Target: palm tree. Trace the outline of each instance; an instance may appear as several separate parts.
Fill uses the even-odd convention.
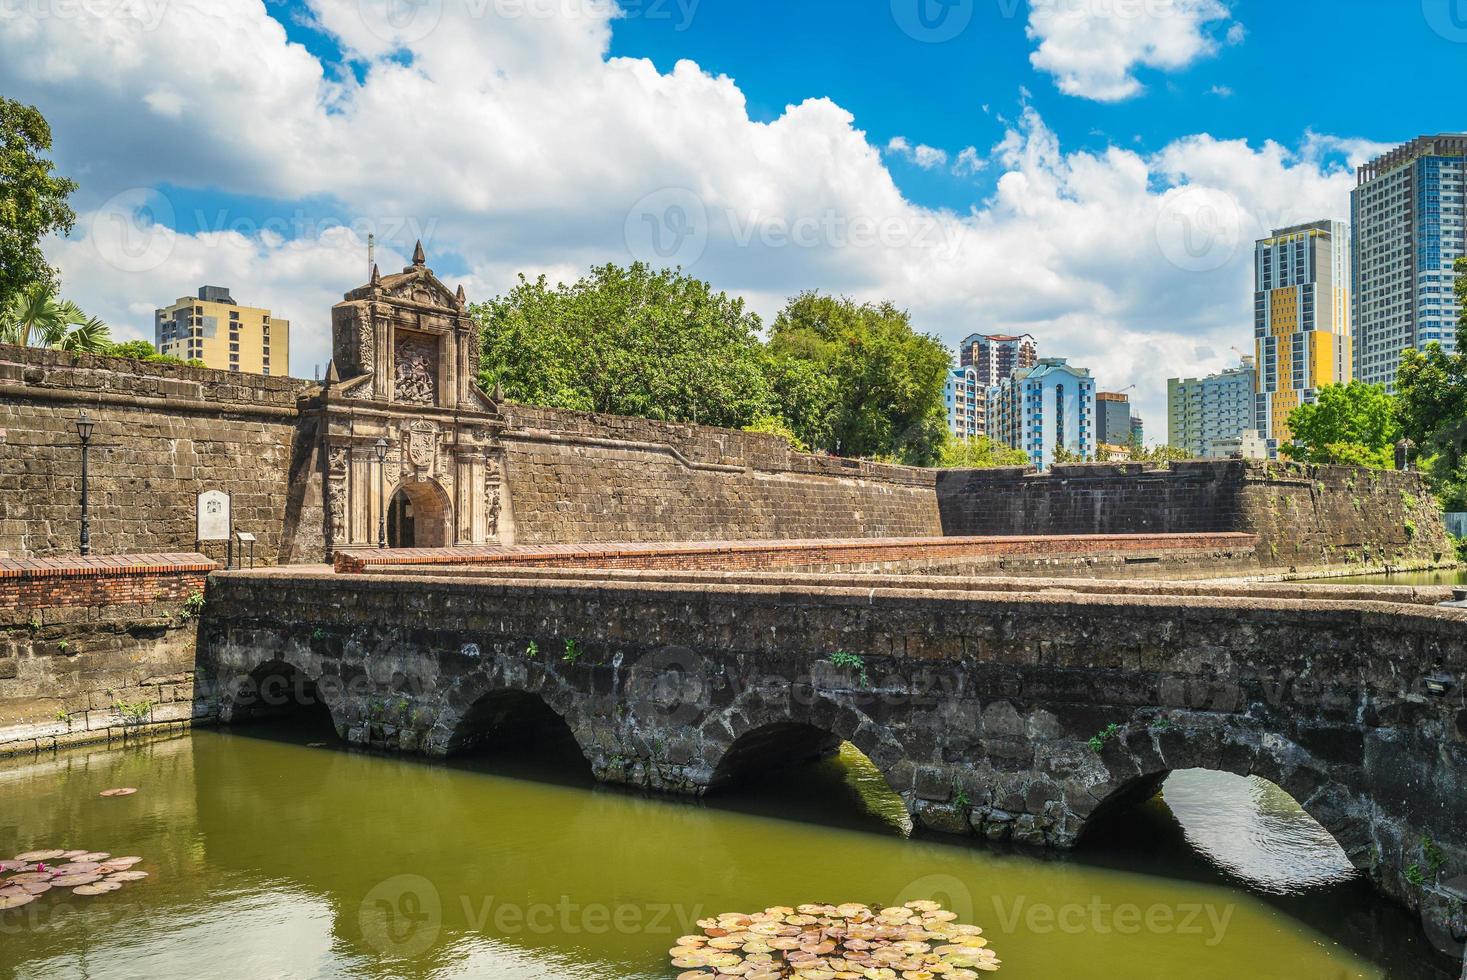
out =
[[[54,286],[44,283],[38,283],[13,295],[9,304],[0,313],[0,342],[28,346],[32,345],[81,352],[100,353],[111,347],[109,327],[97,317],[89,317],[71,301],[57,299]]]

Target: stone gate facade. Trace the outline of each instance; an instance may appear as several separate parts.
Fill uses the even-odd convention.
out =
[[[411,547],[513,542],[512,523],[504,486],[503,420],[494,402],[476,387],[480,353],[477,327],[469,316],[463,289],[452,292],[429,269],[420,243],[409,268],[384,277],[375,266],[369,284],[350,292],[332,311],[333,357],[317,406],[310,410],[318,426],[326,501],[326,545],[328,550],[386,542]]]

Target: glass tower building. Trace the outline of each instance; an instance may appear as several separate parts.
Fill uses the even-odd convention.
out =
[[[1450,352],[1455,346],[1452,263],[1467,252],[1464,240],[1464,182],[1467,172],[1467,134],[1447,134],[1414,140],[1362,166],[1351,198],[1353,270],[1354,378],[1370,383],[1383,384],[1393,391],[1403,351],[1437,342]]]

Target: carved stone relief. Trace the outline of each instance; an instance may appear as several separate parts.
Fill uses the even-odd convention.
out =
[[[394,351],[396,368],[394,396],[397,401],[406,403],[432,405],[437,403],[438,357],[437,345],[428,339],[420,339],[407,335],[398,335]]]

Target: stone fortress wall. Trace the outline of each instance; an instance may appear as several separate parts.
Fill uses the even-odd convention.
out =
[[[1420,473],[1367,470],[1353,467],[1238,460],[1198,460],[1171,464],[1168,469],[1150,469],[1141,464],[1059,464],[1044,476],[1022,468],[940,472],[937,479],[937,494],[945,535],[1001,535],[1035,533],[1038,527],[1050,534],[1168,534],[1235,531],[1257,535],[1257,562],[1265,568],[1428,567],[1453,562],[1453,548],[1439,511]]]
[[[1419,567],[1451,560],[1451,543],[1419,474],[1238,461],[1195,461],[1156,471],[1137,464],[1078,464],[1041,475],[1022,469],[936,471],[795,453],[776,437],[719,428],[502,404],[504,473],[517,545],[987,535],[1199,533],[1241,531],[1258,535],[1257,563],[1269,569]],[[79,522],[80,447],[73,423],[83,409],[97,421],[91,457],[91,539],[95,554],[195,551],[194,498],[202,490],[223,489],[233,494],[234,526],[257,535],[256,558],[263,564],[309,563],[327,560],[316,383],[0,345],[0,554],[18,558],[76,554]],[[205,554],[222,561],[223,546],[206,545]]]
[[[502,405],[507,427],[503,439],[518,544],[696,541],[780,538],[918,537],[942,535],[933,471],[797,453],[778,437],[711,427],[507,404]]]
[[[231,492],[235,527],[258,535],[257,557],[271,563],[290,553],[283,542],[286,526],[299,518],[291,493],[291,463],[300,431],[297,399],[314,386],[306,381],[0,345],[0,554],[18,558],[72,555],[78,553],[81,448],[74,421],[83,410],[95,421],[90,458],[91,547],[94,555],[194,551],[196,494],[210,488]],[[210,557],[223,559],[223,545],[208,545]]]

